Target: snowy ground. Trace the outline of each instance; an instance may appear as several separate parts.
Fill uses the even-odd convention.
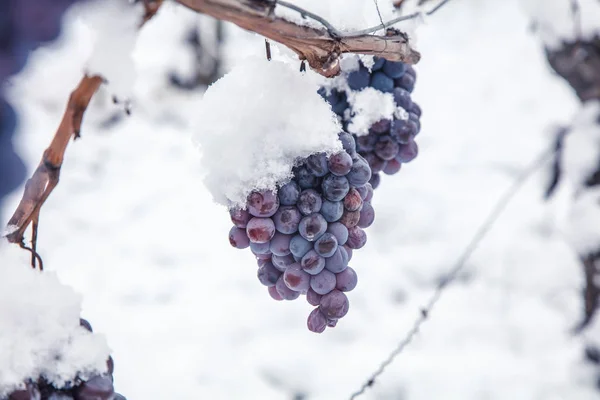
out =
[[[310,399],[345,399],[358,388],[410,327],[440,276],[449,268],[503,192],[550,141],[548,126],[568,122],[578,105],[567,87],[549,73],[539,44],[528,31],[528,21],[516,1],[456,0],[419,28],[418,48],[423,55],[414,96],[424,110],[419,157],[396,177],[384,179],[375,196],[376,222],[368,231],[368,245],[355,253],[351,266],[359,273],[359,287],[350,293],[351,311],[335,328],[316,336],[304,326],[309,307],[304,301],[275,303],[257,280],[251,252],[232,249],[228,242],[229,218],[222,206],[215,205],[203,184],[197,151],[191,143],[194,110],[202,93],[178,93],[166,87],[166,67],[187,65],[186,53],[178,43],[189,12],[167,8],[144,29],[135,56],[138,73],[132,116],[108,127],[103,123],[117,111],[107,91],[100,93],[84,118],[83,139],[70,145],[58,187],[43,208],[38,246],[47,267],[84,296],[82,315],[107,337],[115,359],[116,388],[131,399],[289,399],[302,392]],[[462,280],[448,290],[416,340],[389,368],[364,399],[456,400],[578,400],[597,399],[592,368],[582,362],[582,339],[569,333],[581,316],[582,274],[575,256],[556,227],[556,211],[541,200],[545,175],[540,172],[524,187],[470,261]],[[16,146],[32,170],[60,120],[68,92],[74,87],[87,56],[88,41],[78,24],[70,23],[61,42],[37,52],[10,89],[11,97],[22,118]],[[228,30],[227,62],[230,67],[246,55],[263,53],[262,38],[233,29]],[[5,219],[12,212],[21,194],[19,190],[2,206]]]

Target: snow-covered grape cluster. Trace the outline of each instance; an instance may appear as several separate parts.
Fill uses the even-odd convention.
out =
[[[85,380],[76,377],[73,382],[59,388],[51,384],[41,377],[36,381],[30,380],[25,383],[25,388],[13,392],[6,398],[1,398],[4,400],[127,400],[120,394],[114,392],[113,380],[114,362],[110,355],[107,361],[107,371],[105,374],[93,376]],[[92,331],[91,323],[84,319],[80,319],[80,325],[91,333]]]
[[[345,84],[332,88],[321,88],[319,92],[331,106],[333,111],[338,115],[346,130],[353,120],[355,115],[351,99],[353,95],[369,87],[383,93],[391,93],[396,108],[390,118],[384,118],[373,123],[365,135],[355,135],[357,151],[368,161],[373,173],[370,183],[376,189],[380,182],[380,171],[391,176],[400,170],[402,164],[412,161],[418,155],[418,148],[415,139],[421,128],[420,120],[421,114],[421,109],[418,104],[412,101],[411,94],[414,88],[416,80],[416,72],[410,65],[400,62],[388,61],[382,58],[375,57],[373,65],[369,68],[359,59],[358,68],[351,71],[343,71],[341,77]]]
[[[313,154],[295,165],[292,179],[275,190],[254,191],[248,196],[246,209],[234,208],[230,210],[231,219],[234,224],[229,235],[230,244],[238,249],[250,248],[258,263],[258,278],[275,300],[294,300],[304,293],[310,305],[317,306],[309,315],[307,325],[312,332],[322,333],[327,326],[332,327],[348,312],[349,302],[344,292],[352,291],[358,282],[356,272],[348,266],[353,250],[363,248],[368,237],[363,229],[371,225],[374,219],[374,210],[370,203],[373,192],[370,184],[371,170],[366,160],[356,152],[356,145],[352,135],[344,132],[338,134],[344,150],[328,156],[324,153]]]

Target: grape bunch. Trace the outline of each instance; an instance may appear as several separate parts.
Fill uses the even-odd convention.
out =
[[[371,69],[367,68],[362,61],[358,60],[359,65],[358,69],[348,72],[343,72],[342,77],[345,81],[344,90],[320,88],[319,93],[331,106],[333,111],[340,117],[345,130],[353,119],[354,114],[348,98],[349,94],[363,90],[368,87],[372,88],[383,93],[391,93],[397,108],[392,119],[383,119],[372,124],[367,135],[362,136],[355,136],[357,152],[368,161],[372,171],[372,176],[370,182],[373,188],[377,188],[380,182],[380,172],[390,175],[396,174],[401,168],[402,164],[412,161],[418,155],[418,148],[415,139],[421,128],[420,122],[421,110],[418,104],[412,101],[411,96],[416,80],[416,73],[412,66],[399,62],[388,61],[382,58],[375,57]]]
[[[277,191],[266,190],[254,191],[248,196],[246,209],[230,209],[230,216],[234,225],[230,230],[229,239],[232,246],[239,249],[250,248],[258,263],[258,278],[274,300],[294,300],[304,293],[308,302],[316,308],[310,313],[307,323],[309,330],[320,333],[328,327],[335,327],[338,320],[348,313],[349,302],[345,293],[354,289],[357,283],[357,273],[348,265],[354,250],[362,248],[368,237],[363,229],[371,225],[374,219],[374,210],[370,203],[373,192],[370,184],[371,170],[366,160],[357,153],[354,138],[345,131],[339,134],[344,150],[329,156],[323,153],[311,155],[293,169],[293,179],[279,187]]]
[[[126,397],[114,392],[113,381],[114,362],[110,355],[107,364],[107,373],[94,376],[84,381],[79,378],[61,388],[57,388],[41,377],[36,381],[31,380],[25,383],[25,388],[13,392],[1,400],[126,400]],[[91,323],[84,319],[80,319],[80,325],[91,333],[92,331]]]

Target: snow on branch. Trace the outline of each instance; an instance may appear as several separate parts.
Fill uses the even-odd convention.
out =
[[[277,3],[265,0],[175,0],[179,3],[195,11],[206,14],[221,20],[231,22],[247,30],[255,32],[284,45],[295,51],[302,60],[306,60],[313,69],[324,76],[336,76],[340,71],[339,56],[344,53],[353,53],[379,56],[394,61],[401,61],[411,64],[417,63],[420,59],[420,54],[409,46],[409,38],[403,33],[394,29],[388,29],[385,35],[373,35],[361,32],[349,34],[338,31],[322,18],[313,14],[309,15],[326,27],[320,29],[295,23],[275,14]],[[305,15],[308,11],[302,10]]]

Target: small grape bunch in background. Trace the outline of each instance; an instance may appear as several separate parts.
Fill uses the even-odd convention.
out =
[[[246,209],[230,209],[231,220],[234,224],[229,235],[231,245],[240,249],[250,248],[258,263],[258,278],[274,300],[294,300],[304,293],[310,304],[317,307],[309,314],[307,325],[312,332],[322,333],[327,326],[332,327],[348,312],[349,302],[345,293],[354,289],[357,283],[357,273],[348,266],[353,250],[363,248],[368,237],[363,229],[371,225],[374,219],[374,210],[370,203],[373,191],[369,181],[372,175],[368,162],[357,152],[354,138],[344,131],[338,135],[344,150],[328,156],[324,153],[313,154],[295,165],[291,181],[277,187],[277,191],[267,190],[254,191],[248,196]]]
[[[77,378],[61,387],[52,384],[42,377],[40,377],[35,381],[31,380],[25,383],[25,388],[13,392],[9,394],[7,400],[126,400],[126,397],[114,392],[113,380],[114,362],[110,355],[107,361],[107,372],[103,374],[93,376],[85,380]],[[80,326],[92,333],[91,323],[84,319],[80,319]]]
[[[396,174],[400,169],[402,164],[412,161],[418,155],[418,148],[415,139],[421,128],[420,122],[421,110],[418,104],[412,101],[411,96],[416,80],[416,73],[412,66],[399,62],[388,61],[382,58],[374,57],[374,64],[369,68],[356,56],[358,67],[350,71],[343,71],[341,76],[335,79],[334,84],[330,87],[322,87],[318,93],[331,105],[332,109],[340,118],[345,128],[352,132],[352,123],[356,113],[354,100],[356,94],[368,88],[375,90],[383,94],[389,93],[393,98],[396,108],[393,114],[372,123],[367,132],[362,132],[355,134],[357,152],[368,161],[373,173],[370,183],[376,189],[380,182],[380,172],[390,175]],[[378,106],[375,102],[372,107]]]

